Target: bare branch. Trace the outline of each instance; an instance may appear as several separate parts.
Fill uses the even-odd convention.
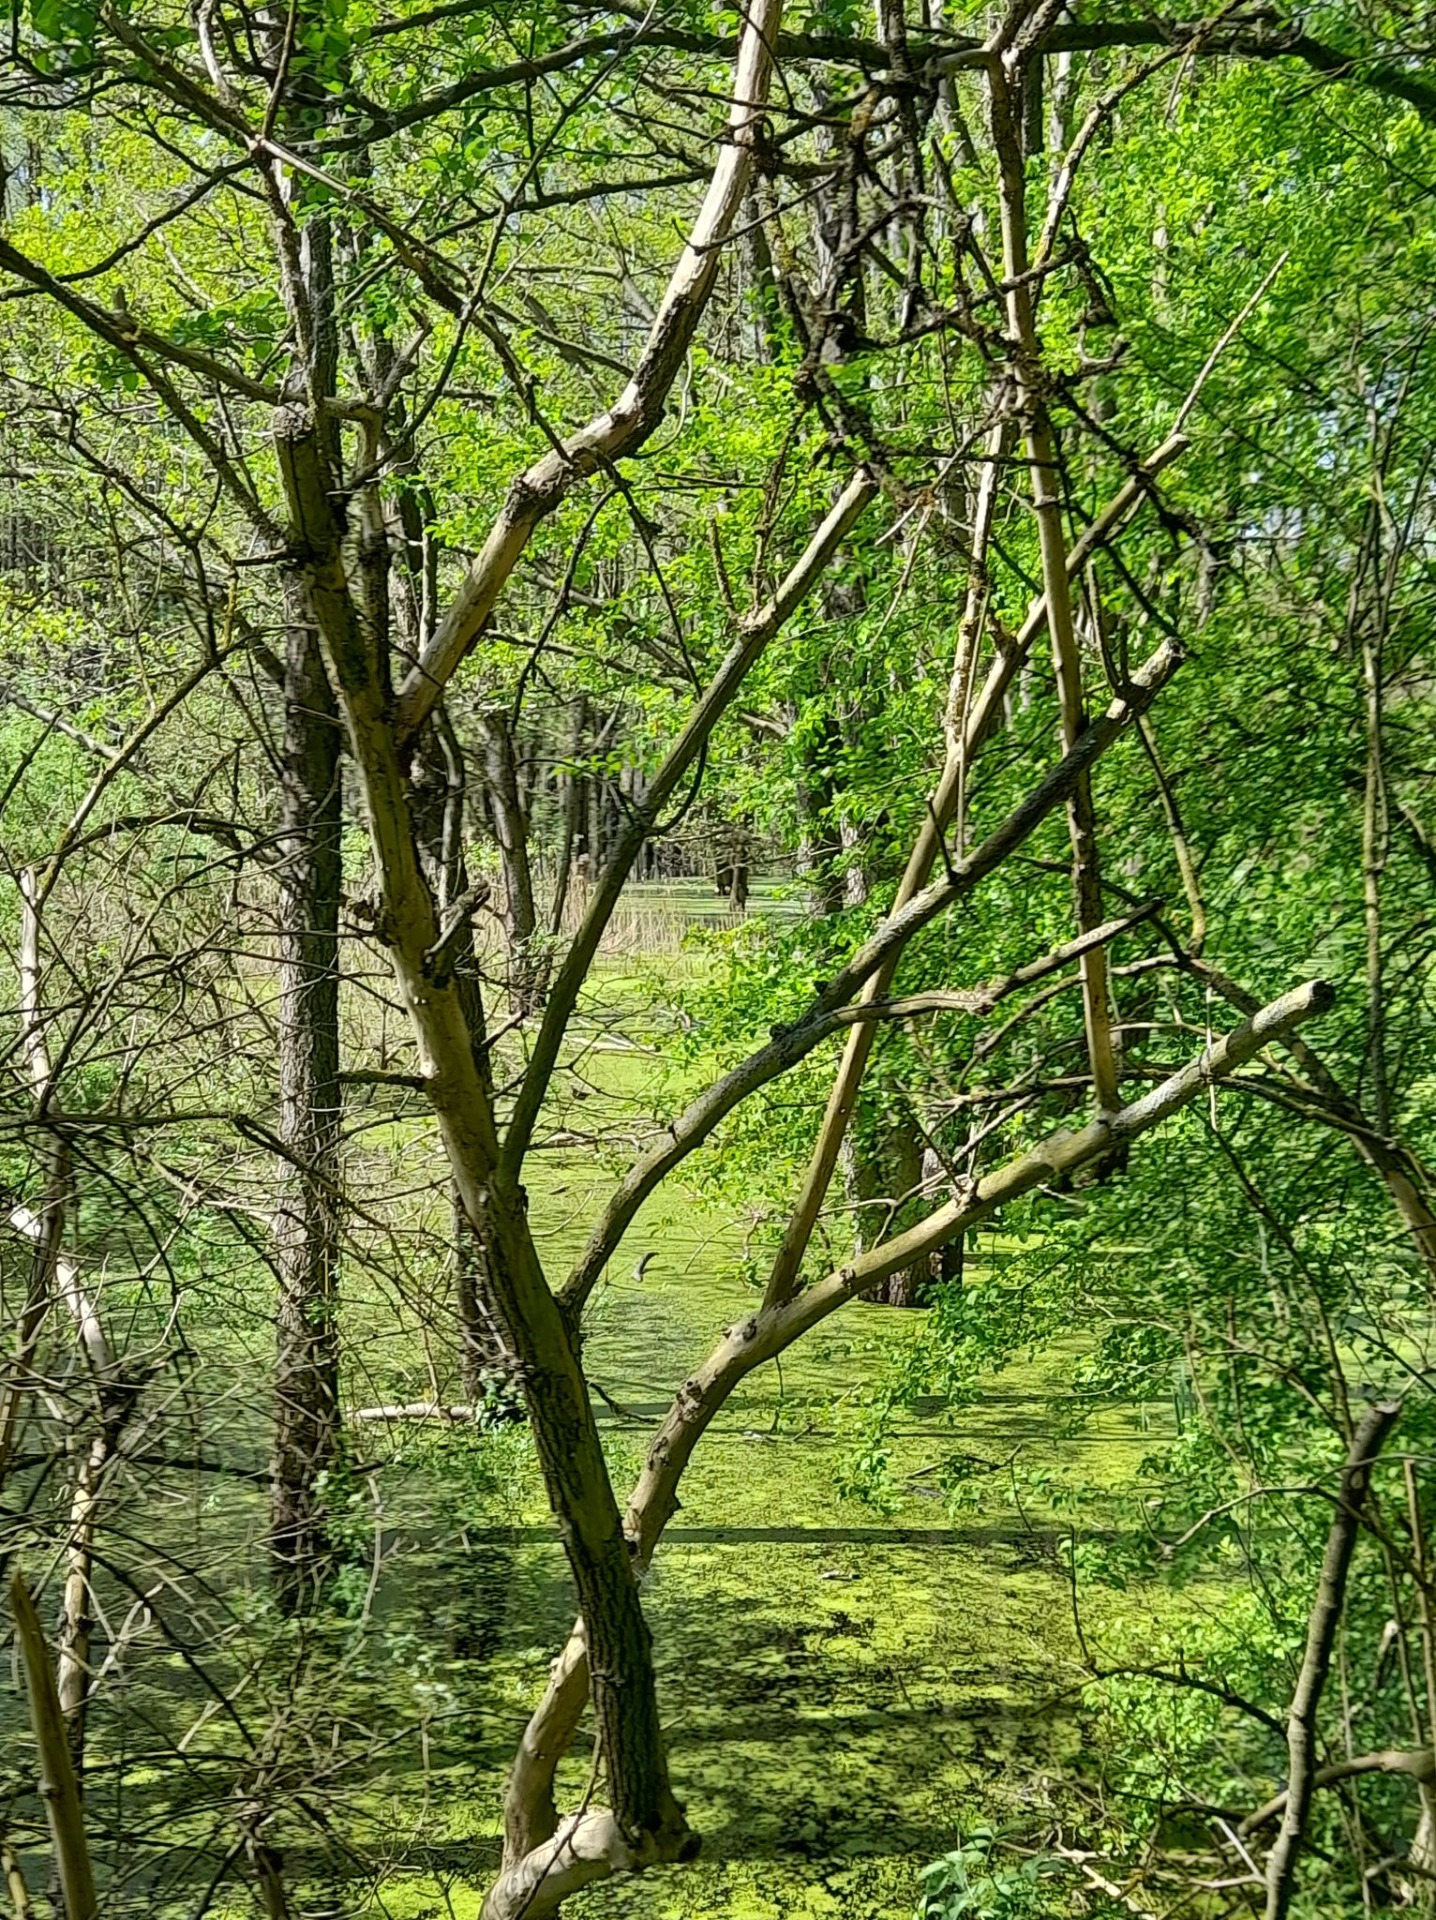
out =
[[[653,431],[706,306],[721,256],[746,192],[754,146],[767,98],[772,65],[772,39],[781,13],[781,0],[756,0],[746,18],[738,50],[732,104],[724,146],[685,250],[669,282],[640,360],[618,401],[518,478],[467,578],[397,695],[400,736],[413,737],[480,631],[539,521],[555,510],[576,483],[638,449]]]
[[[1384,1402],[1371,1406],[1353,1434],[1342,1471],[1335,1514],[1329,1533],[1309,1624],[1305,1654],[1290,1708],[1288,1727],[1289,1782],[1279,1832],[1267,1862],[1266,1920],[1285,1920],[1293,1893],[1296,1865],[1304,1839],[1317,1772],[1314,1762],[1319,1709],[1345,1599],[1346,1583],[1375,1462],[1401,1410],[1398,1402]]]

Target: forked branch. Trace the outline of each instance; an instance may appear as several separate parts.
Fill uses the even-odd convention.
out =
[[[627,1508],[626,1525],[636,1566],[646,1568],[677,1505],[677,1488],[698,1441],[741,1381],[852,1299],[1035,1190],[1062,1180],[1152,1130],[1299,1025],[1329,1009],[1335,999],[1331,987],[1320,980],[1295,988],[1204,1049],[1193,1061],[1131,1105],[1093,1119],[1084,1129],[1055,1133],[984,1178],[905,1233],[885,1241],[818,1283],[735,1324],[680,1389],[653,1442]],[[581,1625],[553,1666],[547,1691],[525,1731],[508,1785],[509,1806],[551,1805],[556,1768],[574,1738],[587,1697],[589,1672]],[[512,1863],[489,1894],[484,1920],[517,1920],[534,1888],[538,1862],[532,1857]],[[577,1817],[565,1828],[576,1845],[581,1831]],[[610,1869],[589,1861],[588,1879]]]
[[[536,526],[557,508],[575,484],[638,449],[657,425],[704,310],[748,185],[754,148],[768,96],[774,44],[781,19],[781,0],[752,0],[739,41],[730,113],[723,148],[689,240],[668,284],[637,367],[617,401],[517,478],[467,578],[398,693],[397,715],[400,738],[413,738],[479,633]]]

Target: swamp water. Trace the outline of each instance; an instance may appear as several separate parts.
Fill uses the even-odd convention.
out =
[[[1132,1474],[1150,1438],[1113,1414],[1078,1436],[1053,1434],[1049,1378],[1063,1356],[1008,1370],[961,1410],[932,1399],[901,1409],[886,1433],[882,1499],[851,1492],[856,1409],[919,1328],[922,1315],[858,1304],[837,1315],[737,1393],[699,1447],[646,1589],[675,1786],[704,1842],[697,1865],[591,1888],[568,1909],[587,1920],[910,1919],[922,1868],[983,1821],[1038,1833],[1080,1761],[1071,1606],[1058,1529],[1021,1500],[1009,1466],[1052,1467],[1099,1496]],[[98,1845],[114,1868],[114,1912],[235,1915],[259,1911],[238,1860],[215,1872],[235,1844],[234,1754],[246,1751],[254,1803],[284,1809],[266,1837],[283,1852],[296,1920],[355,1914],[472,1920],[496,1853],[501,1782],[516,1739],[574,1613],[567,1573],[522,1429],[366,1427],[353,1492],[353,1557],[340,1586],[349,1617],[321,1631],[278,1629],[246,1598],[262,1588],[263,1488],[230,1479],[176,1489],[171,1516],[134,1543],[136,1570],[159,1548],[172,1556],[172,1587],[154,1600],[169,1634],[143,1633],[94,1714],[89,1785]],[[638,1467],[654,1420],[720,1329],[751,1308],[738,1226],[678,1189],[648,1203],[596,1300],[585,1350],[620,1495]],[[591,1154],[566,1150],[541,1156],[531,1205],[550,1272],[563,1272],[606,1185]],[[413,1354],[384,1357],[375,1344],[348,1398],[415,1398],[424,1376]],[[233,1692],[243,1740],[182,1649],[221,1633],[231,1650],[210,1666]],[[945,1460],[976,1462],[983,1492],[971,1511],[950,1513],[938,1484]],[[583,1741],[562,1778],[561,1805],[587,1787],[591,1757]],[[119,1616],[134,1596],[115,1587],[107,1604]]]
[[[1011,1370],[961,1412],[932,1399],[900,1411],[888,1435],[887,1498],[877,1506],[841,1491],[856,1444],[848,1409],[917,1332],[922,1316],[862,1305],[837,1316],[737,1393],[699,1446],[646,1588],[675,1786],[704,1842],[697,1865],[600,1885],[571,1903],[574,1915],[659,1920],[911,1919],[920,1870],[983,1820],[1037,1831],[1080,1757],[1081,1728],[1069,1700],[1075,1676],[1071,1604],[1057,1530],[1025,1508],[1002,1464],[1056,1466],[1081,1485],[1087,1456],[1097,1485],[1134,1468],[1150,1437],[1108,1417],[1086,1436],[1052,1436],[1044,1365]],[[377,1628],[452,1652],[432,1677],[452,1717],[430,1729],[422,1839],[393,1862],[368,1910],[406,1920],[475,1915],[485,1867],[495,1861],[498,1794],[514,1740],[573,1615],[567,1572],[532,1469],[525,1460],[502,1494],[435,1526],[433,1476],[414,1468],[383,1494],[393,1541],[411,1542],[375,1593]],[[753,1306],[738,1266],[738,1233],[688,1198],[649,1205],[597,1303],[585,1350],[617,1485],[626,1489],[672,1392],[722,1328]],[[583,1162],[551,1163],[548,1200],[574,1201],[573,1217],[543,1248],[557,1271],[581,1241]],[[934,1469],[954,1455],[994,1466],[975,1511],[954,1518],[934,1483]],[[418,1782],[395,1768],[392,1821],[414,1824]],[[569,1805],[584,1793],[591,1757],[583,1744],[564,1772]]]

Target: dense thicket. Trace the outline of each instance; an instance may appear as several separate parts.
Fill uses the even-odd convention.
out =
[[[0,1393],[0,1499],[26,1670],[57,1679],[14,1744],[4,1842],[17,1907],[88,1852],[106,1911],[358,1911],[404,1876],[372,1787],[412,1715],[389,1686],[382,1592],[411,1578],[382,1502],[416,1461],[458,1514],[535,1462],[566,1556],[578,1622],[521,1716],[493,1870],[465,1862],[490,1920],[546,1913],[610,1874],[693,1858],[641,1594],[691,1455],[740,1382],[865,1295],[927,1311],[862,1397],[863,1441],[845,1496],[882,1507],[893,1426],[924,1395],[961,1407],[1000,1363],[1044,1345],[1062,1355],[1061,1416],[1158,1408],[1152,1448],[1120,1514],[1061,1516],[1092,1758],[1079,1786],[1081,1843],[1004,1877],[984,1840],[931,1881],[930,1912],[1340,1913],[1429,1899],[1436,1882],[1436,1646],[1430,1561],[1433,792],[1433,119],[1424,25],[1398,8],[1227,8],[1196,22],[1036,0],[984,15],[931,6],[590,7],[30,0],[1,77],[0,745],[7,1044],[0,1108],[6,1368]],[[744,1218],[752,1309],[690,1360],[637,1465],[598,1425],[584,1339],[645,1201],[698,1188]],[[576,1238],[557,1154],[605,1174]],[[639,1090],[594,1063],[639,1047],[661,1057]],[[707,924],[680,957],[659,935],[674,913]],[[952,1510],[984,1500],[984,1481],[942,1480]]]

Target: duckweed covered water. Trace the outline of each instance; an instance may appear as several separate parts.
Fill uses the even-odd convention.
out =
[[[1039,1830],[1081,1757],[1081,1728],[1072,1708],[1074,1633],[1059,1530],[1020,1497],[1014,1469],[1046,1465],[1096,1489],[1127,1477],[1150,1437],[1111,1417],[1081,1437],[1052,1437],[1048,1373],[1064,1356],[1006,1372],[961,1412],[930,1398],[902,1411],[886,1433],[882,1498],[843,1493],[862,1434],[862,1399],[920,1327],[921,1316],[863,1305],[835,1318],[738,1392],[700,1445],[646,1588],[676,1787],[705,1843],[697,1865],[599,1885],[572,1903],[575,1914],[657,1920],[778,1920],[790,1915],[912,1916],[920,1869],[984,1819]],[[738,1231],[688,1197],[647,1210],[599,1301],[585,1350],[619,1487],[638,1469],[650,1424],[717,1333],[754,1304],[740,1272]],[[462,1587],[490,1557],[487,1688],[521,1708],[535,1696],[571,1613],[563,1561],[535,1485],[509,1522],[471,1527],[447,1577]],[[389,1878],[381,1892],[392,1914],[476,1913],[481,1872],[451,1881]],[[470,1870],[491,1859],[498,1786],[507,1748],[496,1750],[496,1770],[476,1766],[456,1826],[478,1841]],[[954,1518],[938,1484],[955,1456],[982,1480],[978,1505]],[[582,1741],[565,1777],[573,1800],[584,1792],[590,1755]],[[546,1249],[555,1257],[580,1242],[578,1210]],[[554,1162],[553,1183],[571,1200],[583,1167]]]
[[[1040,1833],[1083,1764],[1073,1617],[1059,1525],[1021,1486],[1025,1472],[1047,1467],[1091,1497],[1129,1480],[1150,1437],[1112,1413],[1076,1437],[1056,1434],[1050,1411],[1060,1352],[1008,1370],[960,1409],[930,1397],[899,1405],[874,1433],[871,1403],[924,1316],[859,1304],[836,1316],[736,1393],[700,1446],[646,1588],[675,1786],[704,1842],[697,1865],[599,1885],[572,1903],[582,1920],[773,1920],[830,1914],[870,1920],[913,1914],[920,1870],[983,1820]],[[282,1853],[296,1914],[471,1917],[497,1859],[500,1794],[512,1748],[574,1614],[570,1583],[523,1428],[363,1427],[349,1500],[351,1553],[327,1624],[283,1627],[263,1604],[263,1431],[243,1432],[255,1478],[181,1479],[157,1520],[148,1494],[133,1566],[168,1555],[171,1588],[153,1595],[157,1626],[135,1633],[120,1683],[104,1687],[93,1717],[88,1792],[115,1913],[255,1912],[234,1852],[236,1756],[241,1754],[256,1804],[283,1809],[265,1837]],[[585,1350],[620,1495],[672,1393],[726,1325],[753,1307],[741,1223],[679,1186],[649,1202],[594,1302]],[[561,1275],[609,1181],[594,1148],[570,1147],[538,1155],[529,1198],[550,1273]],[[434,1364],[418,1335],[398,1337],[389,1305],[359,1298],[350,1313],[349,1402],[424,1397]],[[618,1051],[576,1061],[568,1095],[600,1137],[616,1118],[632,1129],[652,1060]],[[560,1783],[571,1805],[588,1787],[591,1747],[582,1735]],[[13,1828],[32,1853],[41,1852],[39,1808],[22,1792]],[[367,1148],[411,1162],[420,1138],[405,1122]],[[103,1595],[108,1622],[123,1618],[135,1595],[116,1581]],[[121,1545],[134,1518],[118,1508],[113,1527]],[[234,1717],[214,1706],[219,1689],[233,1693]]]

